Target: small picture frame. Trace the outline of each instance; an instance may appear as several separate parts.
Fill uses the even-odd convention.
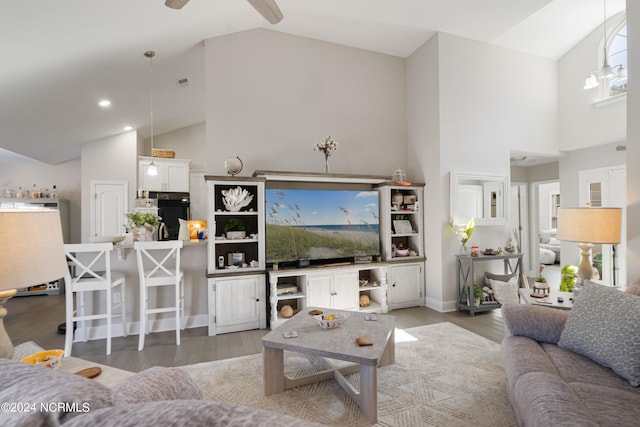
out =
[[[404,195],[403,200],[403,204],[406,205],[415,205],[417,200],[417,196],[415,195]]]
[[[393,225],[395,232],[395,234],[412,234],[413,230],[411,224],[409,220],[393,220]]]
[[[241,267],[244,263],[245,255],[246,254],[237,252],[235,253],[229,253],[228,256],[228,265],[232,266],[236,266]]]

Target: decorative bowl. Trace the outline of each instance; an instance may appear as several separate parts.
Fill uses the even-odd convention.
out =
[[[402,257],[410,255],[409,254],[409,250],[408,248],[400,249],[401,248],[396,248],[395,251],[396,256]]]
[[[319,325],[324,329],[332,329],[340,327],[345,321],[348,316],[348,313],[327,313],[329,314],[315,315],[314,317],[318,322]]]
[[[48,368],[56,369],[60,365],[62,356],[64,355],[64,351],[58,349],[56,350],[49,350],[43,351],[24,357],[21,361],[25,363],[42,366]]]
[[[125,238],[127,236],[121,235],[109,235],[107,236],[94,236],[89,238],[90,242],[93,243],[114,243],[114,244],[122,242]]]

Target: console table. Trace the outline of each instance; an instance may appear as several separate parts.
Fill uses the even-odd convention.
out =
[[[457,273],[456,278],[458,301],[458,311],[468,310],[471,317],[477,312],[482,312],[502,307],[500,303],[474,305],[473,291],[474,279],[474,267],[476,262],[495,261],[502,260],[504,265],[504,273],[507,274],[517,273],[519,288],[523,287],[522,254],[484,255],[482,254],[478,256],[462,255],[456,255],[456,263]],[[480,286],[484,287],[484,280]],[[515,260],[515,264],[511,263]]]

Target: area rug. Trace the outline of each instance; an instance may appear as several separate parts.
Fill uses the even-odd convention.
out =
[[[378,369],[378,426],[513,426],[517,424],[507,396],[505,375],[500,354],[499,345],[453,324],[447,322],[406,329],[396,329],[396,363]],[[230,402],[264,409],[328,425],[341,426],[371,426],[355,403],[333,379],[289,390],[270,396],[263,396],[262,371],[262,354],[257,354],[232,359],[201,363],[180,367],[191,375],[202,389],[205,399]],[[296,353],[285,352],[285,371],[302,375],[321,368],[319,360],[310,360]],[[349,381],[358,386],[359,374],[348,375]]]

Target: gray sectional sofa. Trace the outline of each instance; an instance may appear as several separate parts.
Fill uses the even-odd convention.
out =
[[[310,422],[258,409],[226,403],[202,400],[201,392],[189,375],[178,368],[155,367],[131,376],[110,388],[98,382],[72,374],[6,359],[0,359],[0,402],[3,406],[0,412],[0,425],[16,427],[61,426],[116,426],[120,427],[135,426],[304,426],[315,425]]]
[[[587,284],[576,299],[573,311],[567,311],[541,306],[509,303],[502,308],[506,334],[501,346],[509,396],[519,424],[523,426],[625,426],[640,425],[640,315],[640,297],[596,284]]]

